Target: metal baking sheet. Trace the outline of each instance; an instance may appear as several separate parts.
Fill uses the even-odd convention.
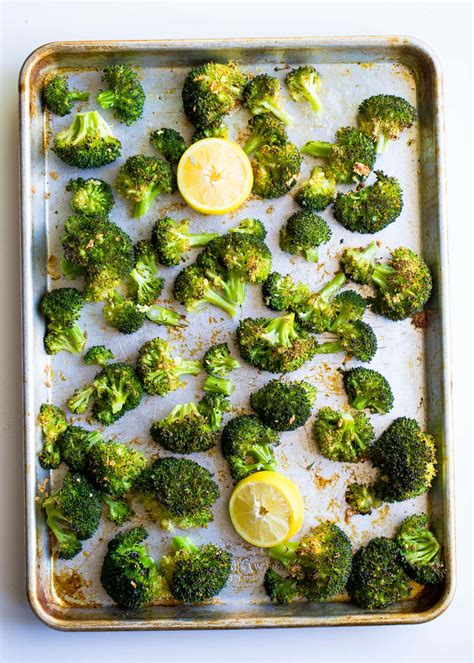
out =
[[[437,617],[449,604],[454,590],[454,556],[448,308],[448,270],[444,192],[441,72],[429,48],[413,39],[356,37],[253,40],[54,43],[40,47],[26,60],[20,76],[23,261],[23,317],[27,568],[28,597],[35,614],[49,626],[67,630],[187,629],[416,623]],[[369,476],[372,471],[367,464],[334,464],[319,455],[311,438],[311,424],[284,436],[276,452],[279,468],[298,484],[305,501],[303,532],[327,517],[337,522],[351,538],[355,548],[377,535],[391,535],[402,518],[421,509],[429,510],[443,544],[447,568],[446,584],[442,590],[426,590],[415,598],[380,611],[365,611],[348,602],[347,597],[325,604],[296,603],[288,606],[270,606],[260,584],[267,564],[265,552],[247,545],[232,531],[226,505],[233,484],[219,448],[192,457],[214,472],[221,491],[213,523],[206,529],[190,531],[197,542],[215,541],[234,552],[232,579],[219,597],[205,606],[155,605],[137,612],[125,612],[114,607],[98,581],[100,564],[113,529],[107,522],[84,546],[84,553],[68,563],[51,559],[47,530],[36,496],[60,483],[63,471],[44,472],[36,462],[42,439],[34,419],[42,401],[62,405],[75,388],[94,377],[95,368],[83,365],[81,358],[64,353],[48,358],[42,347],[43,323],[37,312],[39,298],[47,288],[70,284],[59,276],[60,238],[69,209],[65,185],[70,177],[95,175],[113,184],[118,167],[131,153],[154,153],[148,142],[150,129],[169,126],[179,129],[188,140],[193,132],[182,111],[180,93],[184,76],[192,65],[210,59],[234,59],[253,72],[267,71],[283,79],[286,64],[314,63],[324,80],[324,117],[319,121],[307,106],[291,102],[283,86],[284,105],[296,119],[288,133],[297,146],[312,138],[331,141],[337,127],[354,124],[359,102],[369,95],[382,92],[400,94],[418,107],[420,121],[377,160],[377,167],[400,179],[404,192],[404,208],[400,219],[376,236],[385,248],[406,245],[423,254],[432,268],[435,284],[427,329],[416,328],[410,320],[396,323],[368,314],[367,319],[376,330],[380,348],[371,365],[389,377],[395,396],[395,408],[389,415],[372,417],[378,434],[399,415],[414,416],[437,437],[439,472],[430,495],[379,509],[370,516],[346,518],[344,491],[349,480]],[[60,162],[49,148],[50,133],[69,125],[72,116],[54,117],[43,112],[39,96],[42,80],[51,71],[67,72],[73,85],[91,91],[91,101],[82,108],[95,108],[95,92],[100,86],[100,70],[109,62],[124,62],[139,67],[147,97],[143,119],[129,128],[115,121],[110,111],[102,112],[123,144],[122,159],[99,170],[77,171]],[[345,231],[327,209],[323,214],[334,232],[331,241],[321,249],[318,266],[290,257],[278,250],[278,231],[285,218],[297,208],[290,195],[273,201],[250,200],[234,214],[207,218],[188,209],[177,194],[159,199],[144,218],[132,221],[126,202],[118,197],[111,217],[136,240],[149,236],[154,220],[165,214],[190,218],[193,230],[224,230],[249,215],[264,220],[276,270],[290,273],[317,288],[337,270],[337,253],[342,245],[362,245],[370,238]],[[140,344],[156,335],[170,339],[177,353],[198,358],[212,341],[232,341],[237,322],[210,308],[188,315],[189,327],[182,333],[148,323],[131,338],[112,331],[103,323],[100,304],[88,304],[82,318],[90,344],[105,343],[120,360],[134,361]],[[105,430],[107,437],[120,439],[150,454],[158,451],[148,434],[150,422],[165,415],[174,404],[199,397],[203,376],[189,379],[187,387],[163,398],[146,396],[139,407]],[[345,401],[339,369],[343,356],[316,359],[288,377],[307,379],[318,386],[316,410],[325,405],[342,405]],[[231,402],[240,411],[249,410],[248,395],[272,376],[244,365],[233,375],[238,386]],[[139,505],[134,523],[144,522],[150,534],[149,549],[158,559],[166,550],[171,535],[148,522]],[[272,315],[262,304],[259,288],[250,288],[241,315]],[[241,139],[249,116],[242,110],[230,117],[231,137]],[[170,288],[177,269],[161,269],[167,283],[162,302],[171,302]],[[316,162],[306,157],[301,173],[303,179]]]

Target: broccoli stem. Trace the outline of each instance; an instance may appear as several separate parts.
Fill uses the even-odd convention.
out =
[[[257,462],[256,464],[259,470],[275,471],[277,466],[275,457],[273,451],[270,447],[266,445],[255,444],[250,447],[249,454],[254,457]]]
[[[84,275],[86,271],[85,268],[79,265],[76,265],[68,260],[63,256],[61,260],[61,269],[65,278],[72,280],[74,280],[80,276]]]
[[[145,198],[135,204],[133,209],[132,218],[138,218],[146,214],[150,208],[152,203],[156,196],[161,193],[161,189],[158,185],[150,188],[145,197]]]
[[[174,371],[177,376],[188,375],[197,375],[201,372],[202,366],[200,362],[196,360],[190,360],[178,359]]]
[[[209,289],[206,294],[203,300],[223,310],[227,313],[234,318],[237,313],[237,308],[236,304],[230,301],[213,290]]]
[[[374,259],[378,251],[378,247],[377,242],[373,241],[366,247],[364,251],[363,251],[354,258],[356,263],[360,264],[361,263],[373,263],[373,259]]]
[[[68,350],[73,353],[77,353],[81,352],[84,347],[86,340],[84,335],[81,329],[76,325],[72,327],[64,330],[64,340]]]
[[[89,404],[91,398],[95,390],[95,384],[90,384],[92,385],[87,385],[82,389],[76,391],[71,398],[67,402],[69,408],[72,412],[76,414],[80,414],[84,412],[87,408]]]
[[[305,258],[308,262],[318,262],[319,258],[319,254],[318,249],[314,248],[310,248],[312,249],[308,249],[304,250],[304,254]]]
[[[394,275],[397,271],[390,266],[383,264],[378,264],[375,268],[372,274],[372,280],[381,290],[385,291],[390,288],[386,277]]]
[[[199,233],[197,234],[189,234],[188,238],[190,247],[201,247],[207,245],[211,241],[220,235],[217,233]]]
[[[298,337],[297,333],[294,326],[294,315],[292,312],[291,314],[274,319],[265,325],[265,333],[262,334],[262,338],[266,340],[271,346],[278,346],[287,347],[291,345],[292,340]]]
[[[343,351],[340,340],[334,340],[318,345],[316,352],[316,354],[333,354],[338,353]]]
[[[71,90],[70,95],[71,100],[83,101],[87,101],[89,98],[89,93],[87,92],[72,91]]]
[[[199,551],[199,548],[193,543],[189,537],[185,536],[175,536],[172,541],[172,547],[174,551],[185,550],[189,552],[196,553]]]
[[[255,133],[250,135],[243,147],[243,151],[248,155],[252,153],[261,147],[265,142],[264,138],[259,133]]]
[[[292,117],[282,108],[268,101],[262,101],[261,106],[270,112],[274,115],[284,124],[288,126],[292,121]]]
[[[309,141],[301,148],[301,153],[311,156],[316,157],[323,158],[327,158],[333,146],[331,143],[323,141]]]
[[[389,144],[390,140],[384,135],[382,134],[378,136],[376,144],[376,150],[377,154],[383,154],[386,150]]]
[[[110,90],[106,90],[98,94],[96,99],[100,106],[105,109],[108,108],[113,107],[116,101],[116,96],[114,91]]]
[[[231,271],[227,274],[222,286],[226,297],[232,302],[238,305],[242,305],[245,301],[246,285],[243,279],[235,272]]]
[[[206,379],[203,387],[205,392],[216,393],[225,395],[230,396],[234,392],[235,388],[234,383],[230,380],[223,378],[210,375]]]
[[[303,93],[305,97],[311,106],[314,111],[319,113],[322,109],[322,104],[316,92],[310,90],[303,86]]]
[[[273,547],[269,549],[269,554],[270,558],[279,562],[286,568],[294,562],[299,544],[299,542],[294,542],[290,541]]]
[[[184,326],[186,317],[172,310],[155,304],[156,305],[144,306],[138,306],[139,310],[144,312],[147,319],[159,325],[170,326]]]

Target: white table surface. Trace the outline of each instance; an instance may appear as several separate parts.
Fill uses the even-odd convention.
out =
[[[4,663],[78,662],[85,663],[165,661],[275,661],[413,662],[422,661],[464,662],[472,660],[471,446],[473,437],[468,415],[472,414],[471,395],[472,324],[468,310],[472,305],[471,276],[471,151],[471,8],[469,3],[304,3],[260,4],[230,3],[225,6],[220,5],[168,3],[30,3],[12,2],[3,4],[0,144],[1,148],[0,179],[2,219],[0,225],[0,360],[1,472],[0,547],[0,660]],[[282,36],[305,35],[409,34],[424,40],[434,48],[442,62],[445,78],[449,222],[450,226],[453,345],[454,410],[456,459],[458,542],[458,590],[449,610],[433,622],[419,626],[363,628],[211,632],[113,633],[61,633],[48,629],[33,616],[25,600],[23,555],[22,441],[20,363],[19,231],[17,201],[17,75],[24,58],[38,45],[55,40]]]

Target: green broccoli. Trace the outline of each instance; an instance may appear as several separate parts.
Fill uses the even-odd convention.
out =
[[[63,116],[69,114],[72,110],[75,101],[87,101],[89,98],[89,92],[80,92],[75,90],[71,91],[68,84],[66,77],[56,74],[52,74],[46,79],[42,89],[42,95],[45,106],[52,112],[58,115]]]
[[[344,249],[339,260],[341,269],[347,277],[354,282],[366,285],[371,283],[372,275],[376,265],[375,258],[379,249],[377,242],[373,241],[366,248],[357,248],[349,247]]]
[[[140,240],[134,245],[135,265],[129,276],[128,287],[129,293],[138,305],[150,305],[154,303],[159,296],[164,286],[165,280],[159,276],[155,252],[152,242],[145,240]]]
[[[100,491],[110,496],[121,497],[131,491],[147,464],[147,460],[143,453],[134,449],[131,449],[124,444],[110,441],[98,440],[89,450],[86,457],[86,473]]]
[[[43,448],[39,455],[39,460],[40,464],[43,469],[56,469],[61,464],[61,455],[58,440],[61,435],[68,427],[68,423],[64,412],[58,407],[47,403],[43,403],[40,408],[37,418],[37,423],[41,430],[43,435]]]
[[[272,447],[279,444],[279,438],[277,432],[264,425],[255,415],[238,415],[227,423],[223,430],[221,440],[223,454],[229,464],[232,477],[236,482],[255,472],[263,470],[276,471],[276,461]]]
[[[179,265],[179,263],[187,258],[187,253],[191,247],[200,247],[204,246],[217,237],[219,233],[190,233],[188,219],[183,219],[177,222],[169,217],[164,217],[155,222],[152,233],[152,242],[160,263],[168,267]]]
[[[106,494],[102,494],[101,497],[102,501],[105,506],[108,520],[119,526],[128,521],[133,517],[134,513],[131,507],[125,500],[113,498]]]
[[[210,375],[214,375],[220,377],[225,377],[230,372],[240,367],[240,363],[231,355],[227,343],[221,343],[219,344],[215,344],[208,348],[203,359],[203,366],[206,372]]]
[[[69,165],[80,169],[97,168],[113,162],[121,155],[121,143],[113,134],[111,129],[97,111],[91,111],[84,113],[77,113],[71,126],[55,135],[52,149],[59,158]]]
[[[140,154],[129,157],[119,169],[115,184],[119,194],[133,203],[133,218],[137,218],[146,214],[150,208],[154,199],[160,195],[173,192],[176,187],[176,178],[169,163],[158,158]]]
[[[291,215],[287,220],[286,224],[281,228],[279,238],[279,245],[282,250],[294,255],[301,255],[309,262],[317,262],[319,258],[318,250],[319,246],[326,243],[330,240],[332,233],[326,221],[321,217],[308,211],[300,211]]]
[[[417,114],[416,109],[403,98],[393,95],[380,94],[365,99],[359,106],[358,122],[360,130],[372,138],[376,143],[377,153],[383,153],[387,148],[389,141],[398,139],[401,133],[412,126],[417,119]]]
[[[323,211],[333,201],[336,194],[336,182],[333,177],[327,176],[323,168],[318,166],[312,169],[310,178],[302,183],[296,192],[294,197],[296,202],[304,209],[313,212]]]
[[[117,64],[112,64],[105,67],[102,80],[109,88],[97,94],[97,102],[104,109],[113,108],[116,116],[119,120],[127,125],[130,125],[137,121],[142,115],[145,98],[145,93],[136,73],[129,66]]]
[[[350,191],[344,194],[338,193],[332,209],[335,217],[339,223],[349,230],[360,233],[375,233],[382,230],[397,219],[401,213],[403,204],[402,190],[397,178],[387,176],[381,171],[375,171],[376,183],[355,191]]]
[[[62,486],[43,501],[42,505],[45,511],[48,525],[56,540],[56,551],[59,558],[64,559],[71,559],[83,549],[81,541],[92,537],[99,525],[102,509],[98,492],[83,475],[70,473],[65,476]]]
[[[248,234],[254,236],[258,240],[262,242],[266,239],[267,233],[266,229],[264,225],[261,220],[254,218],[247,218],[241,220],[237,226],[229,229],[229,233],[237,233]]]
[[[290,275],[282,275],[277,272],[272,272],[265,281],[262,286],[262,293],[265,304],[271,309],[275,311],[283,311],[288,310],[297,311],[300,306],[304,306],[310,299],[312,294],[309,286],[301,282],[295,282]]]
[[[302,380],[286,383],[274,378],[263,387],[250,395],[250,405],[265,425],[277,431],[291,431],[303,426],[309,418],[316,398],[316,387]]]
[[[176,300],[185,306],[188,311],[195,310],[208,303],[218,307],[233,317],[237,314],[237,305],[229,300],[213,286],[211,282],[206,276],[203,270],[197,265],[189,265],[180,271],[175,280],[173,287],[173,294]]]
[[[108,363],[114,359],[114,355],[112,351],[103,345],[96,345],[90,347],[87,352],[83,356],[83,360],[85,364],[90,365],[97,365],[104,366]]]
[[[69,426],[58,436],[57,443],[61,459],[72,471],[82,473],[86,471],[86,464],[87,455],[93,445],[103,440],[99,431],[90,431],[78,426]]]
[[[345,499],[350,508],[351,512],[361,515],[370,515],[373,509],[377,509],[382,505],[382,501],[376,496],[372,486],[370,486],[356,482],[348,484],[345,494]]]
[[[192,143],[208,138],[216,138],[227,139],[229,130],[227,126],[224,122],[219,121],[213,124],[201,127],[194,132],[191,139]]]
[[[305,65],[289,71],[286,76],[285,81],[291,96],[295,102],[309,102],[313,110],[317,113],[322,113],[322,104],[319,96],[322,87],[321,78],[317,70],[312,65]]]
[[[350,405],[357,410],[369,409],[372,413],[387,414],[393,407],[394,397],[390,386],[385,377],[375,370],[362,367],[356,367],[344,372],[343,375],[343,383],[348,399]]]
[[[288,140],[287,133],[284,124],[278,119],[270,114],[266,113],[257,115],[249,120],[249,124],[250,134],[243,147],[244,152],[249,155],[266,145],[284,145]]]
[[[256,195],[263,198],[276,198],[281,197],[288,193],[296,183],[299,177],[302,158],[298,148],[292,143],[288,141],[282,145],[265,145],[255,152],[251,162],[254,179],[252,192]]]
[[[284,605],[290,603],[298,596],[295,579],[290,576],[283,576],[272,568],[269,567],[264,576],[263,586],[266,593],[273,603]]]
[[[319,344],[315,354],[323,354],[344,353],[363,362],[370,362],[376,354],[378,345],[376,336],[371,326],[359,319],[354,322],[345,324],[337,329],[337,340],[328,341],[324,343]]]
[[[368,609],[382,609],[395,602],[409,598],[411,593],[410,581],[403,568],[400,552],[397,544],[391,539],[384,537],[378,537],[371,540],[366,546],[359,549],[354,556],[352,564],[352,571],[347,584],[347,588],[350,598],[360,607]]]
[[[280,84],[278,79],[267,74],[259,74],[247,82],[243,92],[243,106],[254,116],[271,113],[273,115],[285,125],[289,125],[292,121],[291,116],[282,108],[280,97]]]
[[[232,380],[215,376],[213,375],[208,375],[205,380],[203,384],[203,389],[206,393],[210,393],[219,394],[226,396],[231,396],[235,390],[235,386]]]
[[[86,342],[84,334],[76,323],[80,316],[84,303],[82,295],[76,288],[58,288],[58,289],[45,293],[41,299],[40,308],[41,312],[46,319],[46,329],[44,337],[44,347],[47,354],[52,355],[62,351],[76,354],[82,351]]]
[[[336,313],[335,317],[330,327],[330,331],[337,332],[349,323],[353,323],[362,319],[366,309],[366,302],[364,298],[356,292],[352,290],[346,290],[335,296],[332,301],[332,305]]]
[[[174,129],[170,128],[162,128],[158,130],[152,131],[150,135],[150,143],[170,164],[177,164],[187,148],[184,140],[180,133]]]
[[[106,321],[113,327],[124,334],[132,334],[139,330],[143,325],[145,321],[145,314],[139,308],[135,302],[131,300],[123,298],[118,292],[114,291],[108,299],[103,308],[103,315]]]
[[[80,177],[78,178],[69,180],[65,190],[73,193],[70,203],[73,213],[80,215],[96,217],[98,216],[107,218],[115,202],[111,186],[102,180],[94,178],[84,179]]]
[[[353,415],[349,413],[335,410],[329,407],[324,407],[318,411],[313,430],[313,437],[322,455],[331,460],[342,462],[357,462],[369,455],[371,445],[375,437],[374,429],[368,417],[363,412],[357,412]]]
[[[410,516],[403,520],[397,531],[396,540],[401,551],[401,555],[408,574],[421,584],[435,585],[440,583],[444,580],[445,568],[441,558],[441,547],[436,537],[429,528],[429,520],[425,513]]]
[[[336,140],[335,144],[322,141],[308,141],[301,150],[302,154],[324,159],[326,163],[325,171],[327,176],[336,180],[336,182],[343,183],[359,182],[365,179],[371,172],[376,159],[376,149],[374,143],[368,136],[354,128],[345,127],[339,129],[336,133]]]
[[[195,360],[186,360],[179,357],[174,357],[171,353],[172,349],[169,343],[160,338],[155,338],[144,343],[139,351],[137,362],[137,370],[145,390],[149,394],[162,396],[186,385],[179,378],[184,375],[198,375],[202,367],[200,362]]]

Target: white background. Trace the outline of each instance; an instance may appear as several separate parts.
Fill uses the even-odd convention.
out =
[[[471,508],[472,382],[472,277],[471,138],[472,15],[470,3],[336,3],[202,3],[33,3],[11,2],[2,4],[0,154],[0,369],[0,455],[0,662],[64,663],[202,661],[211,662],[278,661],[411,662],[426,661],[461,662],[472,661],[472,512]],[[50,630],[35,619],[26,602],[24,589],[20,340],[19,231],[17,169],[17,76],[23,60],[37,45],[56,40],[340,35],[407,34],[423,39],[435,49],[441,61],[445,79],[449,237],[450,242],[453,336],[453,382],[457,496],[458,588],[449,611],[433,622],[419,626],[362,628],[208,632],[114,633],[61,633]]]

